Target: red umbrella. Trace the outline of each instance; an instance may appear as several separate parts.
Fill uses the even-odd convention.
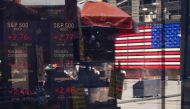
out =
[[[83,24],[89,26],[109,27],[111,26],[112,27],[127,29],[132,29],[133,27],[133,23],[132,19],[127,13],[123,11],[119,8],[111,4],[104,2],[97,2],[87,1],[89,2],[85,2],[85,3],[81,9],[81,13],[82,21]]]

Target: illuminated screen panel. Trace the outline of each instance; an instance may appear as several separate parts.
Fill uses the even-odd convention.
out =
[[[154,25],[149,25],[139,26],[139,32],[134,34],[127,34],[121,35],[115,39],[115,63],[117,67],[120,62],[120,67],[124,69],[140,69],[145,68],[152,69],[150,68],[156,69],[160,69],[164,68],[169,69],[179,69],[180,67],[180,36],[181,38],[180,29],[180,25],[178,24],[165,24],[164,29],[165,33],[164,40],[165,48],[162,48],[162,42],[161,33],[162,35],[161,25],[157,24],[152,24]]]
[[[9,83],[13,86],[11,87],[17,89],[15,88],[28,89],[29,87],[29,73],[34,73],[34,71],[33,66],[35,61],[31,58],[35,58],[33,57],[35,56],[31,54],[35,52],[33,50],[32,52],[33,41],[32,32],[33,34],[32,28],[34,28],[33,25],[34,23],[27,21],[23,21],[9,20],[4,23],[4,28],[5,56],[5,63],[7,67],[5,68],[6,70],[5,72],[8,78],[7,78]]]
[[[31,43],[33,39],[32,34],[31,36],[32,32],[32,28],[33,26],[32,22],[24,21],[7,21],[4,25],[5,29],[4,34],[5,32],[5,39],[6,43],[7,43],[11,44],[12,42],[13,46],[15,46],[19,44],[19,43],[24,44],[31,44]]]
[[[70,23],[61,21],[57,20],[59,21],[52,21],[51,24],[51,56],[52,60],[51,62],[56,64],[65,70],[72,70],[73,68],[73,40],[74,34],[73,29],[75,25],[73,24],[75,23]]]
[[[11,82],[12,86],[12,88],[18,88],[27,89],[29,88],[28,83],[29,85],[28,74],[29,70],[28,61],[28,51],[27,47],[12,47],[8,49],[8,55],[7,55],[9,66],[10,64],[11,75],[11,79],[10,77],[9,82]]]

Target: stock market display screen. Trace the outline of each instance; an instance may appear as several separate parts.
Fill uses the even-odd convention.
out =
[[[65,69],[65,70],[69,70],[73,69],[73,40],[74,34],[73,29],[75,25],[71,22],[65,22],[57,20],[58,21],[52,21],[50,25],[51,25],[51,34],[50,38],[51,52],[51,58],[52,63],[58,64],[59,67]]]
[[[6,71],[4,71],[8,74],[6,76],[9,84],[11,84],[11,88],[13,88],[18,89],[16,88],[25,89],[29,89],[29,74],[33,74],[34,72],[34,65],[35,61],[31,58],[34,58],[33,44],[33,40],[34,38],[32,34],[33,34],[34,22],[26,21],[9,20],[4,23],[4,37],[5,49],[4,47],[5,52],[5,56],[4,60],[6,65]]]

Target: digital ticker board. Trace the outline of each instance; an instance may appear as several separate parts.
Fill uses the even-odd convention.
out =
[[[50,43],[51,49],[51,62],[56,64],[65,70],[68,70],[73,69],[73,40],[74,34],[73,29],[75,25],[74,24],[74,23],[62,21],[60,20],[55,20],[50,23],[51,27],[51,34],[50,38],[51,44]]]
[[[6,21],[4,25],[5,29],[4,31],[5,35],[5,40],[10,43],[18,43],[16,44],[21,43],[32,42],[33,36],[32,38],[31,32],[32,34],[32,22],[26,21]]]
[[[7,67],[5,68],[8,81],[12,86],[12,88],[16,88],[27,89],[31,86],[28,85],[30,84],[29,81],[31,78],[29,79],[29,74],[35,75],[34,74],[34,68],[35,62],[33,58],[34,58],[34,54],[33,43],[34,38],[33,34],[34,32],[33,30],[35,23],[30,21],[10,20],[8,20],[4,22],[4,54],[5,52],[4,60]]]

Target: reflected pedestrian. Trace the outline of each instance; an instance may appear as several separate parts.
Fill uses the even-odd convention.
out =
[[[177,84],[180,85],[180,75],[177,75]]]
[[[168,84],[168,80],[169,80],[168,76],[166,76],[166,87]]]

